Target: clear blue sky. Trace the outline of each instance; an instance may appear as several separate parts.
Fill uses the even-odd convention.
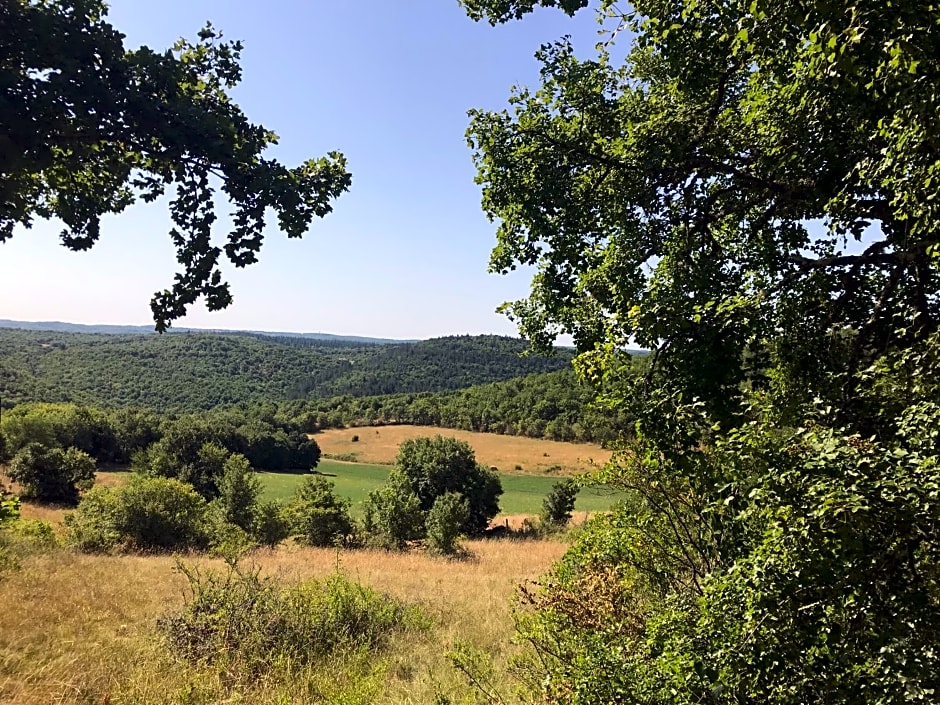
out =
[[[244,40],[244,79],[234,95],[246,114],[281,136],[273,154],[290,166],[336,148],[346,154],[353,177],[352,189],[335,203],[335,213],[316,223],[303,240],[289,240],[270,226],[259,263],[243,270],[226,269],[236,300],[228,310],[211,314],[199,306],[177,326],[319,332],[409,338],[484,332],[515,334],[514,325],[493,311],[500,302],[526,295],[531,271],[504,277],[485,273],[495,227],[484,218],[465,132],[469,107],[503,108],[513,85],[537,85],[538,66],[532,56],[540,44],[570,33],[581,51],[591,51],[598,29],[590,10],[573,20],[556,11],[543,10],[521,22],[495,28],[469,21],[455,0],[273,0],[263,3],[252,0],[113,0],[110,21],[127,36],[126,45],[165,48],[181,36],[192,38],[208,19],[229,38]],[[150,324],[149,300],[154,291],[169,286],[176,268],[165,202],[135,207],[104,222],[102,241],[88,253],[71,253],[58,244],[59,225],[42,222],[0,246],[0,318],[122,324]]]

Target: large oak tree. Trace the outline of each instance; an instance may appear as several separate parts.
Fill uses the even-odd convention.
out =
[[[499,224],[491,268],[503,272],[522,264],[538,267],[529,297],[506,307],[527,335],[544,345],[561,331],[575,336],[583,373],[605,384],[607,403],[632,406],[639,420],[637,437],[602,474],[629,497],[625,506],[589,526],[540,589],[525,593],[519,633],[538,653],[528,669],[533,700],[577,703],[713,704],[896,703],[936,701],[940,688],[940,392],[940,280],[940,6],[929,3],[842,0],[826,3],[755,0],[639,0],[621,11],[609,0],[596,4],[609,35],[591,58],[579,58],[567,39],[541,47],[541,86],[515,91],[505,112],[473,112],[469,137],[478,167],[485,211]],[[545,6],[575,13],[589,0],[463,0],[470,16],[498,24]],[[640,385],[624,384],[615,370],[626,346],[635,342],[653,350],[651,372]]]

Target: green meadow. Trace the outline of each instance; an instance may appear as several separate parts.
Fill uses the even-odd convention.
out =
[[[335,483],[336,494],[349,498],[352,502],[352,513],[358,515],[362,502],[370,492],[385,482],[392,466],[352,463],[321,459],[317,471]],[[541,509],[542,501],[558,478],[546,476],[515,474],[500,474],[504,492],[500,499],[501,514],[507,515],[524,514],[537,515]],[[304,476],[297,474],[275,473],[259,473],[265,488],[264,499],[288,500]],[[609,491],[586,488],[580,492],[576,505],[576,512],[606,511],[618,497]]]

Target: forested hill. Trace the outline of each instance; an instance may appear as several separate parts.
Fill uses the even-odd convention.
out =
[[[197,410],[224,404],[262,400],[311,399],[348,395],[357,396],[450,390],[564,368],[570,364],[571,352],[563,350],[551,357],[521,355],[528,345],[522,340],[493,336],[457,336],[396,345],[359,344],[238,334],[100,335],[42,331],[0,330],[0,396],[4,405],[26,401],[70,401],[104,407],[132,405],[161,409]]]

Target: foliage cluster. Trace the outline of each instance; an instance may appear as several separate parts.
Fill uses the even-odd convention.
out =
[[[273,578],[262,576],[259,568],[247,569],[231,562],[223,574],[178,564],[189,583],[190,596],[182,610],[160,617],[159,627],[174,655],[189,661],[207,663],[250,675],[265,673],[275,664],[305,665],[336,653],[364,650],[371,653],[381,652],[393,635],[399,632],[427,627],[427,619],[418,608],[405,605],[336,573],[323,580],[285,587]]]
[[[173,224],[170,234],[181,269],[171,287],[155,294],[150,304],[158,330],[164,330],[201,297],[210,311],[228,307],[233,297],[218,265],[222,253],[238,268],[255,262],[263,242],[268,211],[277,212],[279,227],[290,237],[302,237],[314,219],[332,212],[332,201],[348,189],[351,181],[343,156],[335,151],[291,169],[263,154],[278,138],[262,125],[252,124],[228,94],[241,81],[241,42],[226,42],[210,24],[198,32],[196,43],[180,40],[168,51],[124,47],[124,36],[107,21],[108,6],[101,0],[17,0],[5,3],[2,37],[6,58],[0,76],[5,91],[4,132],[0,146],[0,243],[12,237],[17,227],[29,228],[36,217],[62,221],[61,244],[74,251],[88,250],[98,242],[102,216],[123,211],[139,200],[150,202],[174,190],[169,209]],[[222,248],[212,243],[216,207],[213,198],[221,191],[233,209],[231,229]]]
[[[401,444],[395,466],[385,486],[370,493],[366,504],[365,531],[372,542],[387,548],[401,549],[410,541],[427,538],[432,551],[449,554],[456,553],[458,535],[478,535],[485,531],[490,521],[499,511],[498,499],[503,490],[498,475],[493,471],[477,463],[472,449],[465,441],[437,436],[407,440]]]
[[[96,467],[94,459],[84,452],[73,447],[64,449],[46,446],[34,442],[26,445],[17,451],[7,468],[7,475],[20,486],[21,496],[46,502],[73,504],[78,500],[79,491],[90,488],[93,482]]]
[[[857,0],[814,5],[716,0],[666,3],[643,0],[624,6],[602,0],[595,4],[607,36],[590,59],[580,59],[567,38],[541,47],[541,87],[515,91],[508,111],[474,111],[469,132],[487,213],[499,225],[490,268],[504,272],[525,264],[538,268],[529,298],[505,306],[527,336],[545,346],[561,331],[575,337],[580,374],[599,384],[606,404],[632,410],[638,434],[605,477],[628,496],[622,510],[594,522],[541,587],[525,593],[519,631],[539,655],[527,664],[531,700],[576,703],[897,703],[935,700],[938,692],[940,451],[937,445],[940,296],[940,131],[938,125],[938,7]],[[471,16],[499,23],[551,5],[573,15],[590,0],[463,0]],[[634,343],[651,349],[651,367],[642,381],[619,376],[624,348]],[[624,57],[614,41],[629,34],[633,42]]]

